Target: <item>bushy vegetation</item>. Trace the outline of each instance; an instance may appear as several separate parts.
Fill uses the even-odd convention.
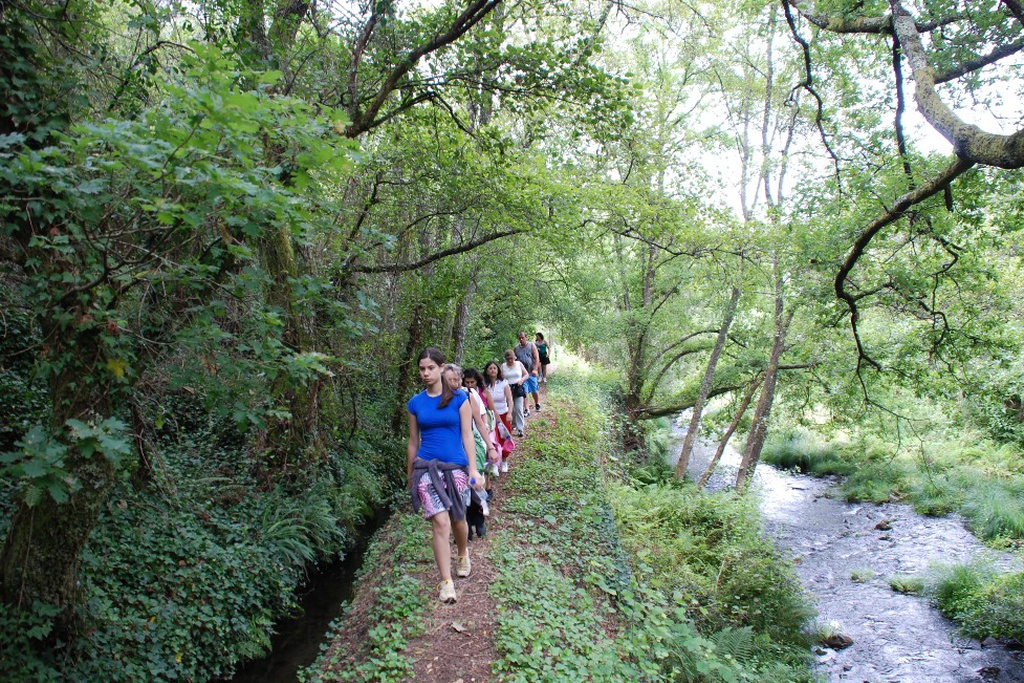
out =
[[[82,605],[78,615],[82,636],[74,641],[41,647],[51,635],[56,611],[41,604],[23,612],[8,608],[0,615],[5,639],[1,644],[4,672],[28,680],[206,680],[230,675],[237,663],[267,653],[275,622],[295,608],[294,596],[314,564],[338,560],[352,543],[353,528],[383,503],[382,475],[351,456],[333,455],[306,480],[279,484],[269,489],[255,477],[244,433],[237,432],[231,421],[204,413],[201,407],[174,399],[175,423],[159,430],[154,445],[159,456],[143,480],[125,478],[115,490],[83,555],[80,573]]]
[[[954,621],[965,636],[979,640],[989,637],[1013,639],[1024,642],[1024,571],[1001,574],[990,566],[977,564],[955,565],[940,568],[931,591],[932,598],[942,613]]]
[[[582,372],[574,377],[559,376],[560,401],[556,427],[523,465],[513,483],[518,494],[502,514],[515,513],[515,531],[501,547],[500,563],[510,579],[497,597],[508,612],[497,642],[503,650],[499,667],[510,680],[571,680],[582,675],[591,680],[713,681],[718,680],[808,680],[804,626],[811,613],[792,572],[761,537],[752,501],[727,494],[696,494],[691,485],[679,485],[672,476],[659,477],[657,464],[645,467],[641,473],[657,483],[634,484],[626,460],[606,450],[609,410]],[[623,620],[627,627],[618,635],[606,630],[609,620]]]

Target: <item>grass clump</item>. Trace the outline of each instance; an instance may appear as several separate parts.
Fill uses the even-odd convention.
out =
[[[965,636],[979,640],[989,637],[1014,639],[1024,642],[1024,572],[1014,572],[1000,575],[996,570],[986,564],[976,564],[954,565],[940,568],[932,594],[933,600],[943,614],[956,622],[961,631]]]
[[[776,467],[821,476],[834,475],[850,475],[855,469],[855,461],[845,458],[841,450],[834,445],[828,443],[815,434],[804,430],[794,429],[785,431],[774,437],[770,437],[762,452],[762,460]]]
[[[889,578],[889,584],[891,589],[895,592],[910,595],[922,595],[925,590],[925,582],[923,578],[904,575],[895,575]]]
[[[856,568],[851,571],[850,580],[856,583],[865,583],[873,579],[876,575],[872,569],[868,568]]]
[[[972,531],[987,540],[1004,539],[1024,539],[1024,479],[981,479],[965,493],[962,509]]]

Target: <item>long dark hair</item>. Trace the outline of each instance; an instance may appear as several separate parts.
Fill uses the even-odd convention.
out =
[[[496,360],[491,360],[486,363],[483,370],[484,385],[491,388],[499,380],[503,380],[503,375],[500,364]],[[489,367],[493,365],[497,368],[497,373],[494,384],[491,381],[488,372]]]
[[[445,379],[444,374],[445,358],[441,351],[435,347],[427,347],[421,353],[417,359],[417,363],[424,359],[431,359],[441,370],[441,374],[440,379],[442,391],[441,396],[441,400],[438,407],[440,409],[446,408],[454,396],[454,392]]]

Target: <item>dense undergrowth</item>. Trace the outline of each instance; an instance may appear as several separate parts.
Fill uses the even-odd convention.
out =
[[[881,503],[896,500],[906,501],[919,513],[936,516],[957,513],[962,515],[971,531],[995,549],[1010,550],[1024,548],[1024,456],[1018,446],[1008,443],[999,444],[968,430],[954,438],[922,443],[916,453],[906,453],[876,439],[866,438],[851,442],[828,442],[812,433],[793,430],[771,440],[764,450],[764,460],[776,466],[821,476],[836,475],[843,477],[842,490],[847,500]],[[1024,642],[1024,572],[1002,572],[991,566],[976,564],[935,567],[928,580],[910,586],[902,577],[892,577],[890,583],[897,591],[927,595],[944,614],[955,621],[964,635],[980,640],[988,637],[1011,638]]]
[[[488,588],[497,603],[496,658],[492,667],[500,681],[529,683],[581,681],[810,681],[804,625],[810,613],[791,570],[760,536],[756,506],[729,494],[701,494],[668,478],[645,484],[634,478],[628,456],[609,451],[611,421],[605,383],[593,375],[561,372],[552,382],[550,401],[530,425],[534,438],[527,439],[512,476],[502,482],[501,530],[491,538],[491,559],[499,576]],[[413,667],[403,649],[432,605],[433,585],[400,589],[401,601],[377,594],[369,608],[357,599],[354,617],[388,624],[388,628],[356,657],[346,648],[334,648],[305,673],[305,681],[403,681]],[[400,533],[376,541],[370,556],[388,549],[387,567],[364,576],[359,594],[375,591],[426,562],[421,554],[428,551],[420,528],[419,546],[397,543]],[[422,527],[422,521],[407,513],[389,525],[396,529]]]
[[[73,681],[209,680],[230,675],[238,663],[267,653],[275,622],[295,610],[295,595],[313,565],[337,561],[353,543],[355,528],[381,504],[383,476],[370,453],[333,453],[300,480],[283,478],[277,485],[255,475],[249,441],[230,421],[208,415],[201,407],[178,401],[173,405],[175,418],[157,431],[145,477],[137,467],[127,472],[105,508],[80,561],[80,636],[68,643],[51,638],[56,610],[41,604],[20,612],[5,606],[0,613],[0,668],[6,680]],[[6,510],[11,510],[14,487],[0,492]]]

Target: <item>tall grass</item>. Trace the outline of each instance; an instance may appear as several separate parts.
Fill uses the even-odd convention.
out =
[[[769,440],[762,451],[762,460],[779,468],[824,476],[832,474],[848,475],[856,469],[856,460],[845,458],[841,450],[836,446],[828,443],[815,434],[804,430],[789,430]]]
[[[938,568],[934,586],[931,592],[934,602],[943,614],[956,622],[965,636],[981,640],[987,637],[1008,638],[1024,641],[1024,571],[1000,575],[993,567],[980,563],[947,566]]]
[[[1003,538],[1010,539],[1024,539],[1024,481],[1017,479],[980,479],[964,493],[964,499],[961,510],[967,519],[973,532],[987,540]]]

